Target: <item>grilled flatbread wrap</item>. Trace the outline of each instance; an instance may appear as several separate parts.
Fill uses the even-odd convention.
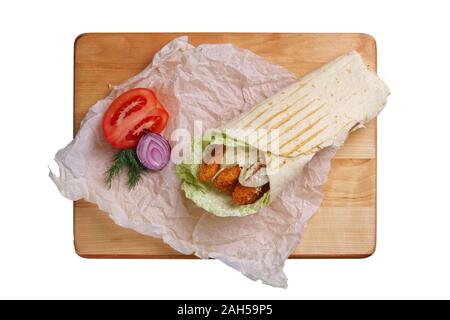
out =
[[[182,187],[187,197],[194,201],[197,205],[218,216],[243,216],[255,213],[275,199],[280,192],[300,173],[303,168],[319,150],[330,146],[339,147],[343,144],[349,133],[364,126],[364,124],[376,117],[385,106],[389,90],[382,80],[366,65],[360,55],[355,50],[350,52],[328,63],[307,75],[271,97],[263,101],[217,130],[224,139],[221,143],[234,146],[238,145],[256,149],[265,156],[270,190],[253,204],[237,206],[233,204],[229,195],[217,191],[210,185],[198,181],[197,176],[198,164],[194,164],[190,161],[177,165],[177,174],[183,180]],[[203,147],[217,139],[217,135],[211,138],[197,139],[192,145]]]

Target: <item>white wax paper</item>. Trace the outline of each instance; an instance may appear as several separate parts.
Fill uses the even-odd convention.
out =
[[[171,162],[165,169],[159,172],[146,172],[141,182],[132,191],[128,191],[126,171],[113,182],[111,189],[106,189],[104,175],[116,151],[104,140],[100,126],[103,112],[115,98],[126,90],[137,87],[147,87],[152,89],[170,113],[170,120],[163,134],[169,140],[173,130],[180,127],[193,131],[194,120],[202,120],[204,129],[218,127],[296,80],[295,76],[287,70],[271,63],[252,53],[229,44],[218,45],[206,44],[194,47],[188,43],[187,37],[180,37],[172,41],[160,50],[149,65],[140,73],[114,88],[109,95],[92,106],[83,120],[79,132],[70,144],[56,154],[55,158],[60,170],[59,177],[50,172],[50,176],[57,186],[62,195],[72,200],[85,199],[96,204],[111,217],[116,224],[153,237],[158,237],[175,249],[184,254],[194,254],[201,258],[216,258],[250,278],[277,287],[287,287],[287,278],[283,271],[285,261],[297,246],[306,223],[320,205],[323,197],[321,189],[326,180],[334,150],[324,149],[316,155],[303,171],[270,206],[253,215],[240,218],[218,218],[195,206],[180,190],[180,181],[175,174],[175,164]]]

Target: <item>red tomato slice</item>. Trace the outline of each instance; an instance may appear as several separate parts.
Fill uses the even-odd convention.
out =
[[[165,128],[168,120],[168,113],[160,103],[152,90],[144,88],[137,88],[127,91],[115,99],[104,114],[102,124],[103,133],[107,141],[113,146],[120,149],[128,149],[136,146],[141,136],[147,131],[159,133]]]

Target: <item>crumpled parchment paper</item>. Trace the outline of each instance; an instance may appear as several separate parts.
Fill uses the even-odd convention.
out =
[[[284,262],[299,243],[304,226],[320,205],[323,197],[321,189],[327,178],[330,162],[336,150],[326,149],[319,152],[298,176],[270,206],[251,216],[232,218],[219,218],[207,213],[190,202],[179,188],[180,181],[175,174],[175,163],[171,163],[161,172],[146,172],[142,180],[134,190],[128,191],[126,171],[115,180],[109,190],[105,186],[104,174],[111,162],[115,150],[104,140],[101,129],[102,114],[113,100],[124,91],[136,87],[147,87],[153,89],[170,114],[170,120],[163,134],[169,140],[174,129],[183,127],[193,133],[194,120],[202,120],[204,129],[217,127],[296,80],[295,76],[287,70],[271,63],[247,50],[240,49],[230,44],[216,45],[206,44],[194,47],[188,43],[187,37],[180,37],[167,44],[154,57],[153,61],[140,73],[114,88],[109,95],[92,106],[83,120],[79,132],[70,144],[56,154],[55,158],[60,170],[59,177],[50,171],[50,176],[63,196],[73,200],[84,199],[97,204],[100,209],[108,213],[116,224],[153,237],[158,237],[175,249],[184,254],[194,254],[201,258],[216,258],[254,280],[260,279],[263,283],[278,287],[287,287],[287,278],[283,271]]]

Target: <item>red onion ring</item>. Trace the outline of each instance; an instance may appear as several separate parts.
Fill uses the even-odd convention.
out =
[[[137,146],[136,152],[139,160],[143,166],[151,170],[158,171],[162,170],[167,164],[170,159],[171,148],[169,142],[165,138],[160,135],[155,133],[150,132],[143,135],[140,139]]]

